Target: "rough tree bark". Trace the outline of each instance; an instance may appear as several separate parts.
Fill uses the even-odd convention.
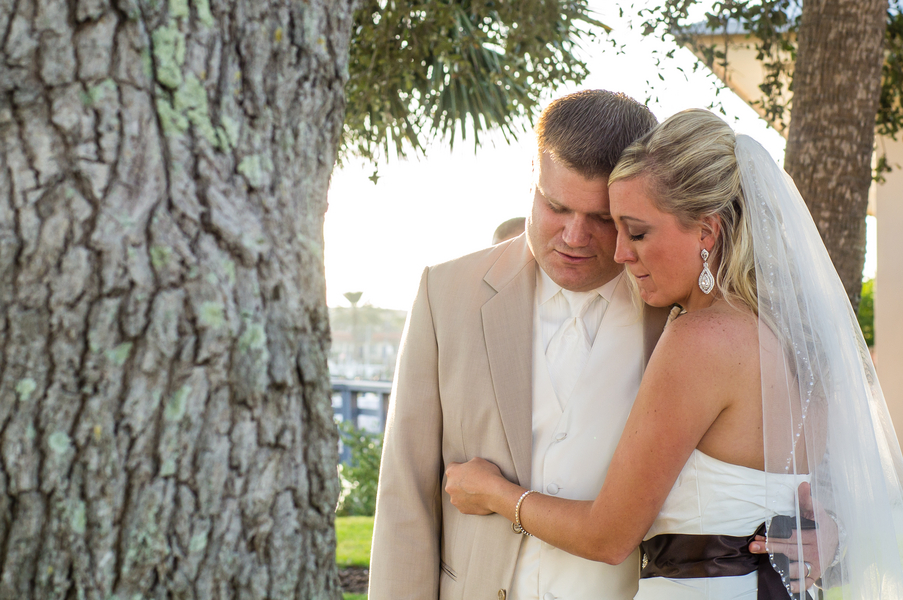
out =
[[[861,292],[865,245],[865,219],[871,173],[875,115],[878,109],[888,0],[806,0],[799,28],[797,58],[794,70],[791,118],[785,157],[785,168],[795,181],[809,208],[854,307],[858,307]]]
[[[0,0],[0,535],[0,598],[271,598],[339,598],[335,566],[336,445],[326,361],[329,340],[321,237],[327,187],[342,126],[352,0]]]

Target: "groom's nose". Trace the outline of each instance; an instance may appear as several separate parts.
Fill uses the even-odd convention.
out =
[[[584,247],[589,244],[591,237],[588,220],[587,218],[578,214],[573,214],[566,222],[562,234],[562,239],[569,247],[576,248]]]

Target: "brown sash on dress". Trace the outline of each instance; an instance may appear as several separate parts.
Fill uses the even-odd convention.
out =
[[[766,535],[764,522],[752,535],[746,537],[717,535],[661,534],[642,542],[640,546],[642,559],[641,578],[662,577],[678,579],[735,576],[740,576],[758,571],[758,600],[790,600],[790,596],[784,586],[780,575],[773,567],[767,554],[752,554],[748,547],[756,535]]]

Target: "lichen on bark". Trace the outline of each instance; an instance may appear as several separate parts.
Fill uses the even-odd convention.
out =
[[[342,125],[352,2],[269,0],[47,0],[0,2],[0,598],[339,598],[334,559],[333,511],[338,491],[335,471],[336,447],[325,358],[329,338],[321,246],[326,191]],[[312,47],[296,30],[313,31],[326,43]]]

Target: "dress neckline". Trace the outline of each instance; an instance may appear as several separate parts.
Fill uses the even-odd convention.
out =
[[[705,453],[697,448],[694,448],[694,453],[697,453],[706,459],[713,462],[727,466],[731,468],[739,469],[752,472],[770,476],[808,477],[808,474],[804,473],[772,473],[762,470],[728,462],[717,458]]]

